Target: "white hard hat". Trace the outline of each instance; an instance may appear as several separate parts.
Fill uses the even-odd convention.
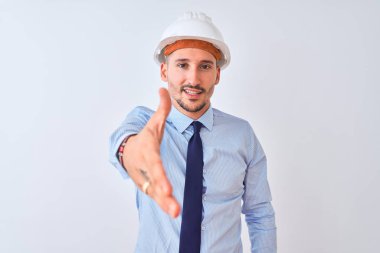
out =
[[[160,42],[155,51],[154,56],[155,61],[159,64],[165,61],[164,48],[168,45],[173,43],[178,40],[189,39],[193,39],[205,41],[211,43],[218,49],[221,51],[222,57],[217,63],[220,68],[223,69],[229,65],[230,61],[230,54],[228,46],[225,43],[222,35],[215,25],[212,22],[211,18],[205,14],[201,12],[186,12],[183,16],[179,18],[165,30],[161,37]]]

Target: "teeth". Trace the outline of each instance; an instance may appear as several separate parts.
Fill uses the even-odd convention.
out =
[[[192,91],[185,89],[184,91],[188,94],[194,95],[197,94],[201,93],[201,91]]]

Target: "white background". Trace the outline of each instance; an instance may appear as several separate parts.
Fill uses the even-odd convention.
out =
[[[213,98],[213,107],[250,120],[268,156],[268,175],[273,197],[278,229],[278,253],[349,253],[378,252],[379,231],[380,129],[379,75],[380,57],[380,2],[375,0],[337,1],[318,0],[262,1],[99,1],[70,0],[32,1],[0,1],[0,252],[9,253],[105,253],[133,253],[137,235],[138,221],[134,198],[134,188],[131,181],[125,181],[108,162],[108,137],[134,106],[145,105],[155,109],[158,103],[157,88],[166,85],[159,80],[159,70],[151,58],[164,28],[187,10],[201,10],[211,16],[224,35],[233,55],[231,65],[224,71]],[[245,252],[249,251],[249,241],[245,226],[242,235]]]

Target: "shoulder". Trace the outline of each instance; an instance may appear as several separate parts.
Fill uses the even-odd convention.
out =
[[[224,137],[227,138],[233,132],[233,140],[243,144],[248,152],[248,156],[250,162],[252,160],[256,161],[266,156],[265,155],[264,151],[251,125],[248,121],[243,119],[221,111],[213,108],[215,125],[219,126],[219,128],[224,130],[226,134]]]
[[[252,128],[249,122],[246,120],[219,110],[214,108],[213,107],[214,120],[216,124],[229,125],[232,127],[234,126],[239,127],[246,130],[252,130]]]
[[[227,133],[228,134],[233,133],[235,134],[233,134],[235,138],[240,138],[248,141],[251,143],[257,142],[257,138],[253,129],[253,128],[250,123],[246,120],[241,118],[221,111],[217,109],[213,108],[214,118],[214,125],[217,129],[221,129]]]
[[[130,115],[145,115],[151,117],[153,115],[154,111],[151,109],[147,107],[143,106],[138,106],[134,108],[129,114]]]
[[[154,112],[153,110],[147,107],[143,106],[138,106],[129,112],[125,120],[126,122],[137,121],[144,123],[145,123],[150,119]]]

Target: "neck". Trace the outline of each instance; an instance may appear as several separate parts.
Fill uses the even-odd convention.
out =
[[[210,106],[210,104],[208,104],[203,108],[199,111],[195,112],[191,112],[187,111],[180,106],[178,105],[176,101],[172,101],[173,103],[173,105],[178,111],[192,119],[195,120],[199,119],[209,108]]]

